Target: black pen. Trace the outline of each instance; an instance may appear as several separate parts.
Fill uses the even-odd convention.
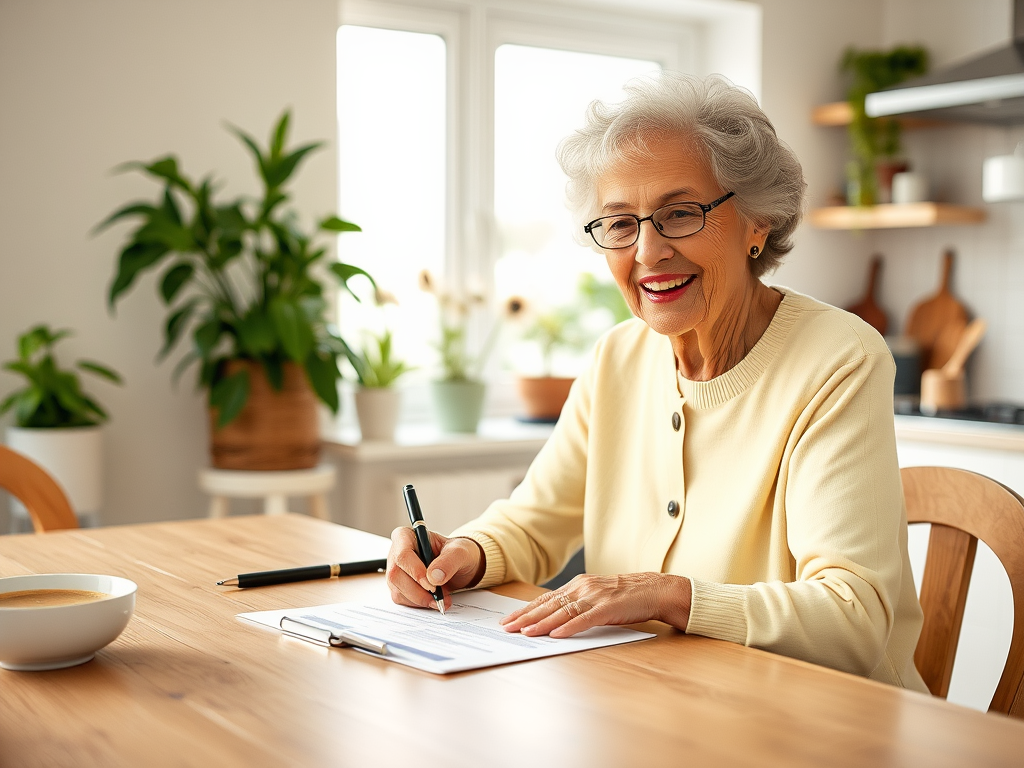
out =
[[[236,577],[217,582],[217,585],[248,588],[312,580],[380,572],[386,570],[387,559],[372,560],[337,564],[329,564],[240,574]]]
[[[410,519],[417,538],[419,556],[425,566],[429,567],[434,558],[427,527],[423,517],[415,490],[411,483],[404,486],[403,493]],[[442,616],[445,615],[443,589],[439,586],[434,589],[432,595]]]

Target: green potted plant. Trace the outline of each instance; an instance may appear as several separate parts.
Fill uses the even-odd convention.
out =
[[[0,415],[13,410],[16,426],[7,428],[6,439],[8,446],[36,461],[61,483],[77,515],[94,523],[103,503],[102,425],[108,418],[106,411],[83,389],[76,370],[60,368],[54,353],[55,344],[72,334],[68,329],[52,330],[46,325],[37,325],[18,337],[18,357],[4,364],[3,368],[25,378],[25,386],[8,395],[0,405]],[[117,384],[123,383],[120,375],[111,369],[93,361],[79,359],[74,366],[77,370]],[[28,529],[27,513],[19,502],[12,502],[12,509],[19,526]]]
[[[420,288],[434,295],[439,303],[440,340],[437,346],[441,358],[442,378],[433,382],[431,387],[436,413],[442,429],[447,432],[471,433],[476,431],[482,414],[486,388],[482,378],[483,371],[497,341],[504,318],[518,314],[523,308],[523,302],[517,298],[508,299],[501,314],[492,324],[478,351],[474,354],[469,348],[468,335],[470,317],[472,313],[485,307],[487,299],[481,294],[462,295],[444,287],[427,270],[420,272]]]
[[[579,277],[576,296],[571,304],[534,315],[522,334],[523,341],[530,342],[538,348],[540,360],[539,375],[520,375],[517,379],[517,390],[525,412],[521,420],[548,423],[556,421],[568,396],[574,377],[555,376],[554,365],[555,353],[560,350],[568,352],[583,350],[595,341],[598,336],[613,325],[632,317],[619,289],[613,283],[601,281],[588,272]],[[535,371],[539,369],[534,365],[524,365],[520,362],[519,367]]]
[[[320,445],[316,400],[338,411],[338,358],[351,350],[328,322],[323,274],[330,272],[350,294],[349,280],[358,274],[373,282],[364,270],[342,262],[325,263],[326,247],[315,245],[316,234],[305,233],[295,212],[284,205],[291,198],[286,186],[301,162],[321,143],[286,148],[290,117],[286,110],[277,122],[264,149],[238,128],[231,128],[252,155],[264,191],[258,200],[242,197],[222,202],[216,199],[217,186],[209,175],[197,182],[184,174],[172,154],[149,163],[131,162],[122,167],[143,172],[164,187],[156,200],[134,202],[113,213],[98,230],[128,217],[139,222],[123,248],[109,295],[111,309],[143,272],[162,268],[158,293],[168,308],[161,359],[183,338],[190,337],[190,349],[175,370],[175,379],[188,365],[199,363],[198,384],[207,390],[210,419],[212,464],[218,468],[262,470],[309,468],[317,464]],[[359,226],[330,215],[319,222],[317,231],[334,233],[359,231]]]
[[[905,163],[897,164],[894,160],[900,151],[901,125],[895,118],[871,118],[865,112],[865,97],[869,94],[897,84],[912,76],[925,74],[928,64],[928,52],[921,46],[897,46],[888,52],[847,48],[840,62],[840,71],[851,76],[847,97],[852,110],[852,119],[848,129],[853,158],[847,166],[847,200],[852,205],[872,205],[887,199],[894,173],[907,168]]]
[[[400,407],[400,391],[394,386],[399,378],[412,369],[406,363],[394,357],[391,331],[385,331],[380,334],[368,334],[369,340],[358,352],[353,353],[349,360],[357,376],[358,386],[354,396],[357,415],[363,440],[393,441]]]

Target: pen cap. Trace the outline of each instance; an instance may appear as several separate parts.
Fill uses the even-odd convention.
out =
[[[414,524],[423,521],[422,513],[415,489],[410,483],[402,488],[411,522]]]

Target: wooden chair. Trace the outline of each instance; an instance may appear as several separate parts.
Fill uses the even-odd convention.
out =
[[[25,456],[4,446],[0,446],[0,487],[21,501],[27,509],[36,533],[54,530],[79,528],[77,519],[64,492],[54,479],[40,466]]]
[[[965,470],[936,467],[909,467],[901,470],[909,523],[931,523],[931,529],[920,597],[924,615],[924,623],[915,654],[915,664],[932,694],[945,698],[948,692],[978,540],[984,541],[998,557],[1010,580],[1014,607],[1014,617],[1010,649],[1001,677],[988,710],[1024,719],[1024,501],[1016,493],[990,478]]]

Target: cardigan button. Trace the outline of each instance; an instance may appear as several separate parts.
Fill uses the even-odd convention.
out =
[[[681,418],[679,412],[673,412],[671,420],[673,429],[678,432],[681,426]]]
[[[679,505],[676,500],[672,500],[668,503],[667,510],[668,514],[671,518],[675,518],[679,513]]]

